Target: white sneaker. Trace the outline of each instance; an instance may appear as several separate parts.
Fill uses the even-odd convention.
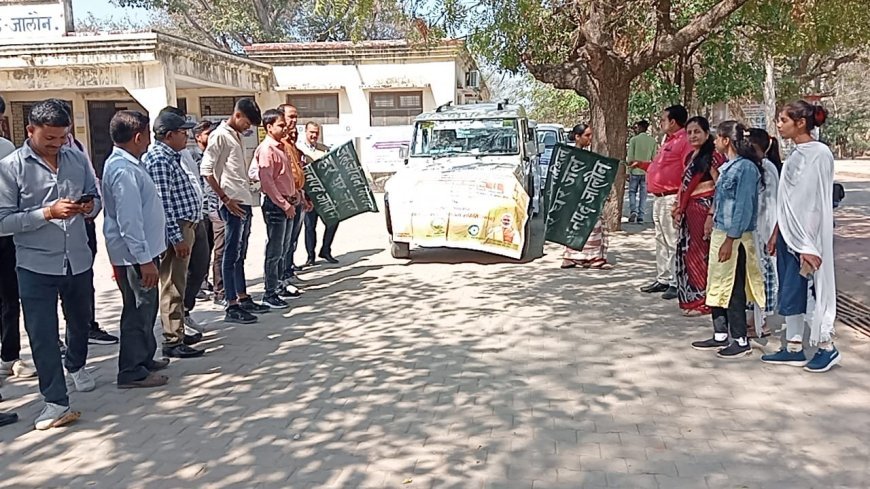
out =
[[[293,299],[301,297],[302,293],[301,289],[300,289],[289,283],[288,283],[283,287],[282,287],[278,294],[279,297],[283,299]]]
[[[36,419],[34,425],[35,429],[40,430],[46,430],[50,428],[60,427],[71,423],[75,421],[80,417],[81,413],[76,411],[72,411],[69,407],[51,403],[46,403],[44,408],[41,413]]]
[[[203,333],[207,332],[205,326],[197,322],[193,317],[188,315],[184,318],[184,322],[186,329],[190,327],[194,332]],[[194,333],[185,332],[190,335]]]
[[[74,373],[70,372],[70,377],[75,390],[79,392],[89,392],[94,390],[96,386],[95,379],[86,371],[85,367],[83,367]]]
[[[20,359],[16,359],[16,360],[5,362],[0,361],[0,377],[9,377],[13,376],[21,378],[31,378],[36,376],[36,370],[32,367]]]

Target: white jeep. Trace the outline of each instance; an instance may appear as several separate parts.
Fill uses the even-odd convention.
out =
[[[501,102],[459,106],[445,105],[432,112],[424,113],[416,118],[411,146],[403,151],[404,166],[386,183],[385,190],[386,225],[390,238],[392,255],[396,258],[410,258],[411,244],[426,247],[448,247],[477,250],[518,259],[525,255],[530,241],[532,215],[539,209],[539,151],[534,129],[522,106]]]

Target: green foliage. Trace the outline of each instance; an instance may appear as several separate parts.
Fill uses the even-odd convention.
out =
[[[651,121],[657,120],[663,108],[680,102],[680,88],[662,76],[654,68],[645,72],[632,82],[632,89],[629,101],[629,120],[633,121],[643,119]]]
[[[727,29],[702,44],[697,55],[696,70],[696,94],[698,105],[708,106],[738,98],[749,97],[756,98],[760,97],[764,76],[763,60],[750,50],[744,39],[736,31]]]
[[[541,123],[559,123],[569,128],[582,121],[588,120],[589,105],[587,100],[573,91],[556,89],[549,85],[531,79],[528,85],[527,99],[529,104],[528,109],[531,118]]]
[[[316,41],[344,41],[370,39],[397,39],[406,36],[409,23],[404,11],[402,0],[342,0],[332,3],[316,0],[213,0],[207,2],[200,0],[114,0],[119,6],[144,8],[165,14],[172,26],[171,30],[197,40],[205,41],[222,48],[238,51],[245,45],[260,42]]]

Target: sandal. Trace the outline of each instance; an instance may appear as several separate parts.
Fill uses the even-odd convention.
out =
[[[569,269],[574,268],[578,265],[574,262],[569,260],[563,260],[561,265],[560,268],[563,269]]]
[[[609,263],[604,259],[598,259],[594,260],[591,260],[588,265],[587,268],[598,270],[609,270],[613,269],[613,265]]]

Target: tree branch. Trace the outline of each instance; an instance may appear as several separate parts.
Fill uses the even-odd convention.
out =
[[[660,33],[673,34],[674,30],[671,20],[671,16],[672,0],[656,0],[656,16],[657,20],[656,33],[657,38]]]
[[[839,68],[844,65],[857,61],[860,54],[857,50],[843,55],[831,58],[821,57],[817,62],[813,64],[812,68],[808,68],[809,60],[804,64],[802,62],[797,71],[794,75],[799,81],[801,85],[806,85],[825,75],[833,74]]]
[[[586,70],[586,64],[580,61],[553,64],[545,63],[538,64],[531,61],[528,56],[524,56],[523,62],[526,68],[533,77],[541,82],[549,84],[558,89],[568,89],[573,90],[585,98],[589,99],[588,90],[590,79]]]
[[[661,61],[677,54],[692,42],[707,34],[714,29],[738,9],[744,5],[748,0],[721,0],[716,5],[706,12],[696,17],[688,24],[674,33],[655,40],[649,45],[632,56],[628,64],[631,72],[635,74],[642,72]]]

